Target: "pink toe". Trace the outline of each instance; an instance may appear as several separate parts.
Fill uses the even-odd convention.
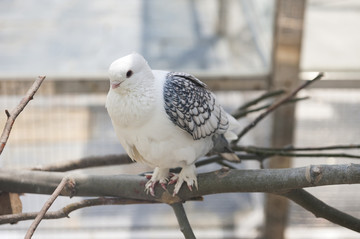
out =
[[[161,187],[165,190],[167,190],[166,185],[165,183],[161,183]]]

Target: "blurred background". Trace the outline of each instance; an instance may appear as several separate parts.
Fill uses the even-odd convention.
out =
[[[239,106],[271,89],[290,89],[315,76],[314,72],[325,71],[326,77],[300,94],[311,99],[283,108],[262,122],[241,141],[241,145],[272,146],[318,146],[359,143],[360,124],[360,2],[355,0],[153,0],[108,0],[104,1],[66,0],[41,1],[1,0],[0,5],[0,112],[15,107],[38,74],[47,76],[38,93],[17,120],[0,161],[1,168],[24,168],[81,158],[86,156],[122,153],[122,148],[116,138],[104,105],[108,89],[107,68],[116,59],[135,51],[143,55],[153,69],[184,71],[194,74],[216,92],[219,100],[230,113]],[[357,238],[358,234],[318,218],[295,204],[260,193],[242,193],[206,196],[203,202],[186,202],[185,207],[197,238],[292,238]],[[42,221],[35,234],[37,238],[183,238],[172,210],[168,205],[97,206],[72,212],[70,219]],[[360,185],[343,185],[306,189],[326,203],[360,218]],[[268,167],[295,167],[326,163],[330,164],[357,162],[353,160],[337,158],[299,158],[266,162]],[[135,174],[150,170],[142,165],[134,165],[81,170],[82,173]],[[20,222],[15,225],[0,225],[0,238],[22,238],[31,222]],[[24,194],[21,198],[24,212],[38,211],[49,196]],[[51,209],[58,209],[78,199],[59,198]],[[246,161],[238,168],[259,168],[259,163]],[[202,172],[220,169],[216,164],[198,170]],[[240,120],[244,126],[258,114],[254,114]],[[3,126],[7,116],[0,113],[0,122]]]

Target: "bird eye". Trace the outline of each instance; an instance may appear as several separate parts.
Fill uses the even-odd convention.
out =
[[[132,70],[128,70],[130,71],[127,71],[126,76],[128,78],[132,76],[133,75],[133,71]]]

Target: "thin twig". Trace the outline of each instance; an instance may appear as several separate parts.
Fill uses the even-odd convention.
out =
[[[237,149],[240,149],[251,148],[255,150],[268,151],[280,151],[284,152],[297,151],[319,151],[330,150],[349,149],[360,149],[360,145],[356,144],[351,144],[349,145],[336,145],[317,147],[295,147],[275,148],[258,147],[250,146],[245,147],[241,146],[238,147],[241,147]]]
[[[50,197],[46,202],[39,213],[36,217],[32,224],[30,226],[25,236],[25,239],[30,239],[35,231],[37,227],[50,207],[68,183],[71,182],[71,179],[67,177],[64,177],[53,193]]]
[[[170,205],[173,209],[178,221],[181,232],[183,233],[186,239],[196,239],[190,224],[187,217],[186,213],[184,209],[183,204],[182,202],[176,202],[178,203],[170,204]]]
[[[45,78],[45,76],[39,76],[35,81],[33,84],[26,93],[25,95],[17,106],[10,112],[8,110],[4,110],[7,116],[7,120],[0,138],[0,156],[7,142],[12,128],[15,121],[17,117],[22,111],[33,97],[39,88]]]
[[[265,104],[267,105],[260,106],[256,108],[250,109],[246,109],[239,111],[238,111],[233,114],[233,118],[234,117],[237,119],[244,117],[251,113],[257,112],[261,110],[266,109],[272,105],[270,104]],[[289,99],[288,101],[284,102],[284,104],[295,103],[299,101],[306,100],[310,98],[308,97],[301,97],[297,98]]]
[[[350,215],[336,209],[326,204],[303,189],[293,189],[288,191],[280,193],[278,194],[286,197],[290,199],[305,209],[313,213],[316,217],[320,217],[326,219],[331,222],[355,231],[360,232],[360,224],[358,219]]]
[[[268,98],[275,97],[281,95],[285,93],[285,90],[274,90],[276,91],[267,92],[263,94],[257,98],[254,99],[246,103],[238,108],[240,111],[248,108]]]
[[[216,163],[220,162],[224,160],[224,158],[219,155],[214,155],[206,157],[205,157],[199,160],[195,163],[196,168],[211,164],[212,163]],[[239,152],[235,152],[238,157],[242,160],[256,160],[260,161],[263,159],[259,156],[254,154],[244,154]],[[238,163],[236,162],[232,161],[234,162],[232,163]],[[240,160],[239,163],[241,162]]]
[[[121,154],[119,155],[94,156],[87,157],[77,160],[73,160],[60,163],[47,165],[34,168],[31,170],[40,171],[64,172],[66,172],[67,171],[92,167],[106,166],[115,165],[120,165],[133,163],[133,162],[130,157],[126,154]]]
[[[160,203],[156,201],[138,200],[133,199],[115,198],[109,198],[101,197],[94,199],[87,199],[77,202],[72,203],[56,211],[48,212],[44,215],[42,219],[53,219],[68,218],[70,213],[76,210],[88,207],[104,205],[122,205],[139,204],[143,204]],[[24,213],[5,215],[0,215],[0,224],[5,224],[28,220],[35,219],[39,212],[30,212],[28,213]]]
[[[360,159],[360,155],[349,154],[345,153],[294,153],[288,148],[261,148],[250,146],[251,147],[237,146],[232,147],[236,150],[254,154],[260,156],[272,157],[273,156],[294,157],[324,157],[345,158],[349,158]],[[304,151],[307,149],[303,148],[300,148],[300,150],[292,150],[295,151]],[[307,151],[311,151],[313,150],[309,150]]]
[[[312,83],[322,78],[324,74],[323,73],[319,73],[313,80],[307,81],[303,84],[301,85],[293,91],[288,94],[278,101],[273,104],[265,111],[261,114],[238,134],[238,138],[235,143],[236,144],[247,132],[253,128],[265,117],[287,101],[292,98],[301,90],[305,88],[311,84]]]

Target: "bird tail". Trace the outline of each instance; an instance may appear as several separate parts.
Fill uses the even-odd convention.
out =
[[[227,140],[225,135],[215,135],[217,134],[213,135],[212,140],[214,144],[214,146],[210,153],[219,154],[225,159],[231,161],[239,162],[241,161],[238,157],[230,147],[228,140]]]
[[[240,162],[241,160],[234,152],[232,153],[220,153],[221,156],[225,159],[229,161],[236,162]]]
[[[229,122],[229,127],[227,131],[224,135],[225,139],[230,142],[231,141],[238,139],[237,133],[240,131],[241,126],[240,124],[234,117],[227,113],[227,115]],[[239,162],[241,161],[239,157],[235,154],[233,150],[231,149],[229,144],[225,144],[227,145],[223,148],[225,152],[220,153],[221,156],[228,161]]]
[[[224,135],[227,140],[230,141],[236,140],[238,138],[237,134],[240,132],[241,126],[241,125],[234,117],[227,113],[227,117],[229,121],[229,127]]]

